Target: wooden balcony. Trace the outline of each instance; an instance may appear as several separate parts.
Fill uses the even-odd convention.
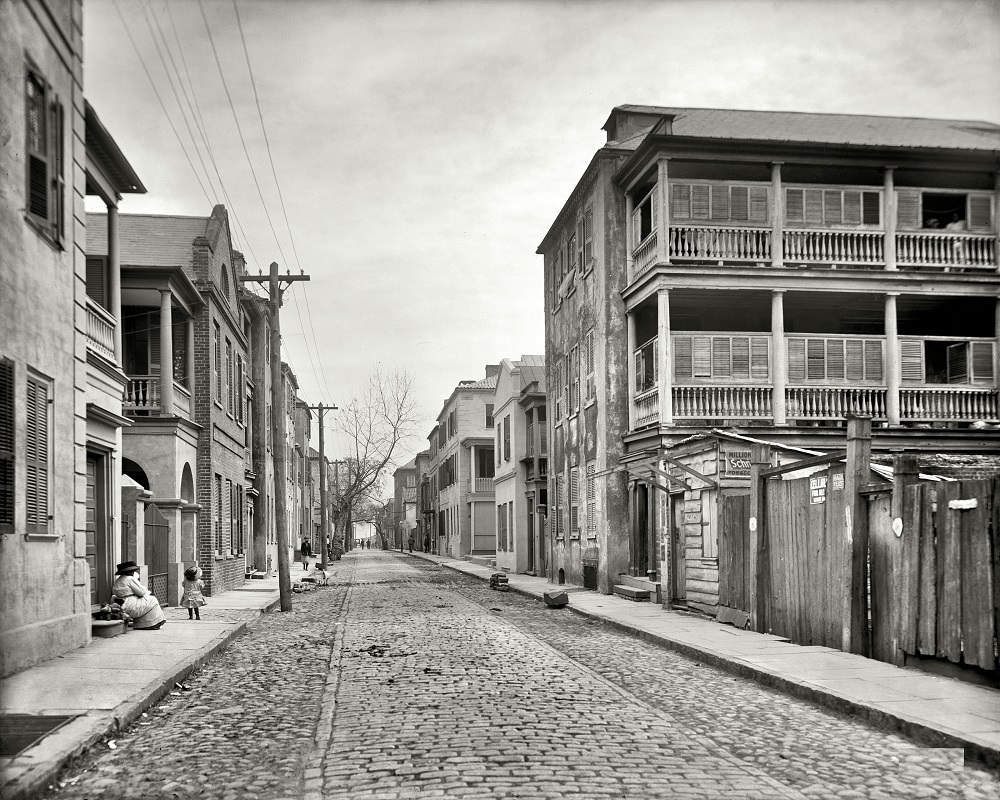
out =
[[[752,385],[729,385],[723,386],[684,385],[673,387],[673,407],[675,418],[706,418],[718,416],[717,412],[722,411],[725,418],[753,419],[769,419],[773,417],[770,386]]]
[[[986,421],[997,421],[1000,414],[996,389],[988,388],[947,386],[947,387],[903,388],[900,393],[901,418],[910,421],[919,422]]]
[[[771,263],[771,233],[770,228],[715,226],[679,225],[669,227],[669,254],[672,259],[726,262]]]
[[[855,267],[881,267],[885,266],[884,241],[884,231],[819,230],[811,229],[794,229],[782,231],[783,256],[786,264],[801,264]]]
[[[118,363],[114,351],[114,335],[117,322],[114,316],[89,297],[86,297],[86,313],[87,331],[86,342],[88,350],[94,352],[112,362]]]
[[[153,416],[165,413],[162,408],[160,375],[129,375],[122,402],[124,413],[133,416]],[[191,418],[191,395],[187,388],[174,381],[174,402],[169,414],[181,416]]]
[[[492,494],[494,491],[494,478],[490,477],[486,478],[481,478],[477,477],[469,480],[468,489],[469,493],[487,493]]]
[[[951,231],[929,232],[905,232],[896,234],[897,264],[903,268],[936,268],[947,269],[956,268],[997,271],[996,239],[993,235],[963,233]]]

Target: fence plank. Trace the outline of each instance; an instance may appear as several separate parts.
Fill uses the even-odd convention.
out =
[[[895,551],[900,548],[891,527],[892,520],[891,511],[892,499],[889,493],[869,496],[869,535],[871,598],[870,602],[872,657],[893,664],[897,659],[896,634],[893,622],[894,574]]]
[[[994,632],[1000,638],[1000,478],[995,478],[992,483],[991,492],[991,523],[990,527],[991,539],[991,563],[993,582],[994,619]]]
[[[902,518],[903,522],[902,546],[899,581],[900,585],[897,619],[897,633],[900,648],[905,652],[913,654],[917,653],[917,641],[918,611],[920,600],[920,590],[921,516],[924,486],[917,484],[903,488]]]
[[[959,482],[941,484],[937,492],[938,550],[939,557],[938,570],[938,613],[937,636],[938,654],[957,664],[961,657],[961,568],[962,564],[961,551],[960,511],[948,509],[949,501],[960,499],[961,489]]]
[[[963,499],[975,498],[976,508],[957,512],[960,519],[961,553],[961,630],[964,663],[988,669],[995,668],[993,640],[994,632],[994,604],[988,523],[990,514],[990,481],[966,481],[961,484]]]
[[[936,523],[944,518],[941,513],[935,514],[933,509],[938,497],[937,488],[925,484],[922,493],[921,502],[918,511],[920,518],[919,569],[917,581],[919,595],[918,616],[918,651],[910,651],[932,656],[937,653],[938,575],[938,560],[940,552],[936,542]]]

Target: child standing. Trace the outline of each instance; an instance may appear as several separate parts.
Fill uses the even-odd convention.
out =
[[[185,569],[183,585],[183,594],[181,605],[188,609],[189,619],[200,620],[200,607],[207,604],[203,595],[204,583],[201,579],[202,570],[195,566]]]

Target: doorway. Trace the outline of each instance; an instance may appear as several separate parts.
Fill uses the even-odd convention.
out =
[[[670,514],[671,518],[670,531],[670,597],[673,604],[686,605],[686,561],[684,525],[684,493],[670,494]]]
[[[106,473],[107,457],[96,453],[88,453],[86,464],[86,559],[90,569],[89,591],[91,606],[99,606],[110,600],[112,579],[112,555],[111,530],[106,493],[107,489],[107,477]]]

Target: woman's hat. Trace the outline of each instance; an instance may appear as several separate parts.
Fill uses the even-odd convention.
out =
[[[190,580],[194,580],[200,576],[201,570],[197,566],[193,566],[186,569],[184,573],[186,579]]]
[[[140,571],[140,567],[134,561],[130,560],[117,565],[116,570],[116,575],[124,575]]]

